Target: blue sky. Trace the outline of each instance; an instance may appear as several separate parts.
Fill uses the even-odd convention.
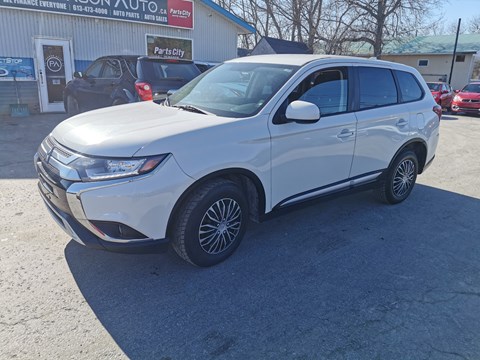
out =
[[[447,23],[457,22],[460,17],[462,20],[462,24],[467,23],[473,16],[480,15],[480,0],[450,0],[445,3],[443,8],[438,11],[444,13],[444,17]]]

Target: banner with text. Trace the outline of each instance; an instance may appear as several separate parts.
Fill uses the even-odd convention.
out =
[[[147,35],[147,55],[150,56],[157,56],[157,57],[174,59],[191,60],[193,59],[192,46],[192,40],[188,39],[176,38],[164,37],[152,35]]]
[[[193,2],[182,0],[0,0],[0,7],[16,8],[73,15],[94,17],[137,22],[192,29],[193,27]]]
[[[0,57],[0,80],[7,80],[11,81],[15,79],[19,81],[30,81],[35,80],[34,62],[32,58],[6,57]]]

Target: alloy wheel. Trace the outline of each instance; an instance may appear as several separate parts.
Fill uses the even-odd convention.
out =
[[[221,253],[230,247],[234,242],[240,231],[242,220],[242,211],[240,205],[234,200],[230,198],[224,198],[215,202],[205,213],[200,224],[198,236],[201,248],[207,253],[213,255]]]

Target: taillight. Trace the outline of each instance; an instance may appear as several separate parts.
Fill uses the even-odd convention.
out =
[[[438,105],[437,105],[433,107],[433,113],[434,111],[437,115],[439,120],[441,119],[442,113],[442,107]]]
[[[137,82],[139,83],[135,83],[135,88],[139,96],[142,101],[146,101],[153,100],[153,97],[152,88],[150,84],[146,82]]]

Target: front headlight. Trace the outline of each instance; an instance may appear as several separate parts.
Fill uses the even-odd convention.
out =
[[[83,181],[95,181],[108,180],[145,174],[155,169],[167,156],[167,154],[140,158],[104,158],[82,157],[72,162],[70,166],[76,170]]]
[[[456,95],[453,100],[453,101],[457,102],[461,102],[463,100],[457,95]]]

